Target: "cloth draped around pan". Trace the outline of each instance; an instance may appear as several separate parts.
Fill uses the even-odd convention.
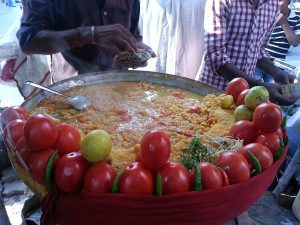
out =
[[[271,167],[260,174],[253,177],[244,182],[214,190],[207,190],[200,192],[190,192],[166,195],[162,196],[126,194],[93,194],[83,190],[77,194],[67,194],[59,192],[55,185],[52,189],[42,200],[42,212],[41,225],[52,225],[56,224],[65,225],[80,225],[84,224],[95,225],[103,224],[108,225],[148,225],[153,224],[176,225],[183,224],[220,225],[234,218],[249,208],[265,192],[272,182],[278,169],[286,157],[287,149],[287,145],[283,154],[279,160],[274,163]]]

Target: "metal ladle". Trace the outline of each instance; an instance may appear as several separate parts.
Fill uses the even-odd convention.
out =
[[[26,84],[33,86],[37,88],[42,89],[49,92],[54,93],[54,94],[62,96],[68,99],[69,104],[74,108],[81,111],[82,110],[83,110],[87,107],[91,105],[91,103],[89,99],[84,96],[79,95],[73,96],[69,96],[53,90],[41,85],[35,83],[30,81],[26,81]]]

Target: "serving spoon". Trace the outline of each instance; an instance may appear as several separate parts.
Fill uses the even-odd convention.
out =
[[[53,90],[44,86],[37,84],[31,81],[26,81],[26,84],[30,85],[43,90],[53,93],[57,95],[59,95],[68,99],[69,104],[74,108],[80,111],[84,110],[87,107],[91,105],[91,101],[87,98],[86,97],[81,95],[69,96]]]

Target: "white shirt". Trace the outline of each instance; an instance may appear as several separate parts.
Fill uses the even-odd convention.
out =
[[[175,0],[140,0],[141,11],[140,14],[140,30],[143,37],[143,42],[149,45],[156,52],[157,57],[148,61],[148,67],[141,69],[178,75],[194,79],[200,66],[204,50],[204,30],[203,28],[204,12],[206,0]]]

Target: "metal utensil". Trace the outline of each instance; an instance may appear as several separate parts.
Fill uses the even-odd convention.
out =
[[[42,89],[49,92],[53,93],[57,95],[59,95],[68,99],[69,104],[74,108],[81,111],[82,110],[83,110],[91,104],[90,100],[84,96],[79,95],[73,96],[69,96],[53,90],[41,85],[35,83],[30,81],[26,81],[26,84],[33,86],[37,88]]]

